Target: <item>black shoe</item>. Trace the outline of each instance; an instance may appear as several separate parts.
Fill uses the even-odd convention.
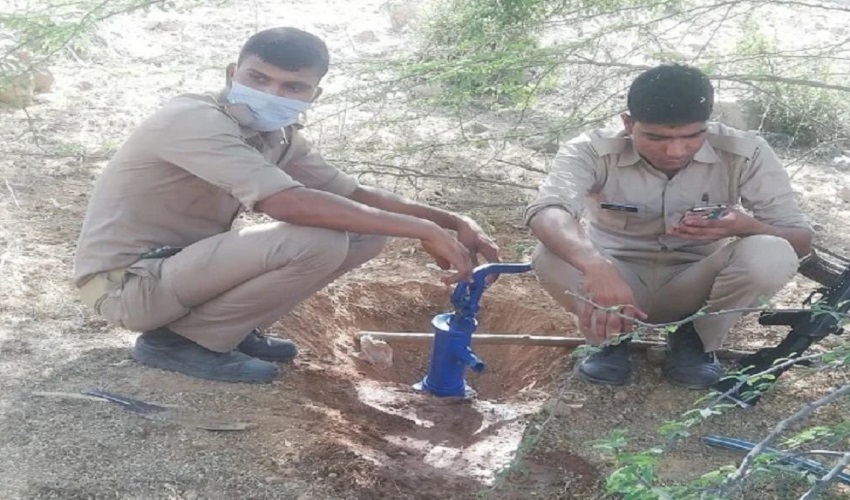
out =
[[[704,389],[709,388],[718,382],[723,376],[724,372],[714,352],[705,353],[703,344],[692,323],[688,322],[678,328],[675,332],[668,334],[667,343],[667,357],[664,369],[665,376],[673,383],[695,389]]]
[[[275,379],[279,374],[279,369],[272,363],[253,358],[243,353],[235,351],[220,353],[209,350],[181,336],[166,328],[161,328],[145,332],[137,338],[131,356],[140,363],[153,367],[177,372],[204,379],[231,382],[250,382],[267,383]]]
[[[298,350],[296,346],[292,341],[275,337],[271,337],[261,334],[259,330],[255,329],[237,346],[237,350],[243,353],[253,357],[269,361],[288,362],[292,361],[298,354]]]
[[[629,350],[629,340],[624,340],[618,344],[604,347],[600,351],[589,356],[582,360],[577,368],[577,374],[582,378],[590,382],[597,384],[622,386],[627,383],[630,373]]]

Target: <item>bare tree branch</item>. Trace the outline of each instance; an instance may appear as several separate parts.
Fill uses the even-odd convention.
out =
[[[850,394],[850,384],[841,387],[833,391],[827,395],[813,402],[806,404],[801,408],[790,416],[780,421],[767,436],[754,447],[746,456],[735,472],[727,477],[720,486],[717,493],[721,495],[725,494],[733,486],[744,479],[749,474],[750,469],[756,458],[768,446],[780,435],[784,432],[793,424],[808,417],[813,412],[819,408],[828,404],[846,395]]]
[[[845,452],[842,457],[831,470],[814,484],[804,495],[800,497],[800,500],[812,500],[818,496],[827,486],[833,482],[840,472],[842,472],[850,463],[850,452]]]

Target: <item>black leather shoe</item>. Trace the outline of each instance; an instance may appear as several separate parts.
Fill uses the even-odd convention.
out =
[[[664,369],[665,376],[675,384],[695,389],[704,389],[709,388],[718,382],[725,374],[714,352],[705,353],[703,344],[692,323],[688,322],[678,328],[675,332],[668,334],[667,343],[667,357]]]
[[[243,353],[253,357],[269,361],[284,362],[290,362],[298,355],[298,350],[296,346],[292,341],[275,337],[266,336],[260,333],[259,329],[255,329],[237,346],[237,350]]]
[[[161,328],[145,332],[137,338],[131,356],[140,363],[153,367],[177,372],[203,379],[230,382],[244,382],[267,383],[275,379],[279,374],[279,370],[275,364],[256,359],[238,351],[220,353],[209,350],[185,338],[166,328]]]
[[[630,373],[629,350],[629,341],[625,340],[616,345],[607,346],[582,360],[577,368],[577,374],[582,378],[592,383],[606,385],[614,385],[618,386],[627,384]]]

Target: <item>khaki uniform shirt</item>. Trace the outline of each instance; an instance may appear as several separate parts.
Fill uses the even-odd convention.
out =
[[[227,103],[221,94],[197,95],[187,94],[172,99],[139,126],[130,136],[100,175],[93,190],[77,247],[74,278],[75,285],[81,286],[95,273],[124,268],[137,261],[142,254],[167,245],[183,247],[229,230],[240,210],[251,210],[257,202],[277,192],[300,186],[348,196],[358,187],[357,180],[326,163],[299,131],[299,125],[280,131],[261,133],[249,128],[252,118],[246,106]]]
[[[681,251],[707,255],[723,245],[725,241],[705,243],[681,238],[667,233],[688,209],[701,205],[714,204],[741,205],[761,222],[778,227],[812,228],[796,204],[788,175],[769,145],[755,134],[736,130],[718,123],[709,123],[707,139],[690,164],[671,178],[650,166],[637,152],[624,131],[593,130],[567,143],[559,150],[550,173],[540,186],[537,198],[525,209],[525,224],[546,207],[559,207],[579,219],[586,213],[589,236],[594,245],[617,256],[641,258],[658,252]],[[603,208],[603,204],[627,205],[637,208],[636,213]]]

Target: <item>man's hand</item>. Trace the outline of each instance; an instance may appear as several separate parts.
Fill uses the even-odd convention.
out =
[[[648,317],[638,307],[632,291],[613,264],[605,261],[600,262],[587,266],[585,270],[583,290],[586,297],[599,306],[607,308],[617,307],[616,311],[606,311],[596,308],[592,305],[587,303],[578,304],[578,313],[581,330],[592,345],[598,345],[606,340],[631,331],[633,327],[633,323],[629,318],[644,320]]]
[[[671,234],[687,239],[694,240],[715,241],[726,238],[743,235],[751,231],[755,219],[743,213],[733,210],[729,210],[718,219],[711,220],[703,218],[699,215],[689,213],[677,224],[671,227]]]
[[[468,217],[461,217],[456,229],[458,241],[469,251],[472,261],[473,267],[479,264],[478,256],[479,254],[488,262],[501,262],[498,254],[499,248],[491,238],[483,231],[478,224]]]
[[[449,284],[470,280],[473,266],[472,259],[467,248],[463,245],[449,233],[441,228],[434,225],[435,229],[431,235],[421,239],[423,248],[435,261],[441,269],[447,270],[453,267],[457,273],[441,278],[444,283]]]

